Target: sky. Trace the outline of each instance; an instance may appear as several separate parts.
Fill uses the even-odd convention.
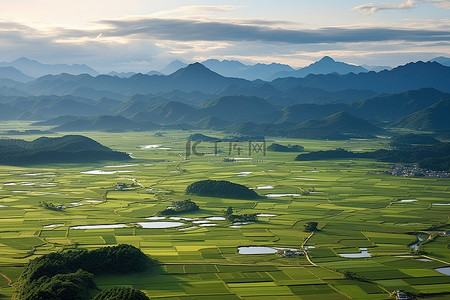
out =
[[[438,56],[450,57],[450,0],[369,0],[365,1],[309,0],[189,1],[168,0],[164,1],[144,0],[13,0],[0,0],[0,61],[13,61],[21,56],[47,63],[86,64],[101,72],[118,71],[146,72],[160,69],[175,59],[188,63],[214,58],[221,60],[239,60],[248,64],[277,62],[297,67],[305,66],[328,54],[336,60],[356,64],[395,66],[418,60],[426,61]]]

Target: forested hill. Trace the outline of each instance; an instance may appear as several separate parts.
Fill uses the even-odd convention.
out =
[[[79,135],[65,135],[67,136],[52,138],[42,137],[30,142],[18,139],[0,139],[0,164],[15,165],[49,163],[74,162],[90,162],[102,160],[124,160],[131,159],[129,155],[125,153],[115,151],[87,137]]]

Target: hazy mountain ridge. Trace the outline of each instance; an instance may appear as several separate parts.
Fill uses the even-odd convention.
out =
[[[257,63],[252,65],[243,63],[236,60],[226,60],[210,59],[200,62],[205,66],[211,70],[223,76],[241,78],[253,81],[257,79],[268,81],[278,78],[291,77],[304,77],[310,74],[329,74],[334,73],[341,74],[366,72],[370,71],[362,66],[353,65],[343,62],[339,62],[327,56],[303,68],[294,68],[286,64],[274,63]],[[183,68],[188,65],[177,60],[172,62],[160,72],[164,74],[169,74],[174,72],[176,68]],[[370,70],[379,71],[386,69],[391,69],[390,67],[382,66],[370,66]]]
[[[3,79],[7,79],[22,83],[30,81],[34,79],[33,77],[26,75],[12,66],[6,66],[4,67],[0,67],[0,78]]]
[[[307,76],[311,74],[315,75],[320,74],[326,75],[335,73],[336,74],[342,75],[350,73],[354,73],[356,74],[364,72],[368,72],[368,70],[360,66],[350,64],[342,62],[338,62],[327,55],[320,60],[298,70],[286,71],[277,72],[270,77],[273,80],[279,78],[294,77],[298,78],[302,78]]]
[[[87,137],[78,135],[70,135],[66,136],[53,138],[42,137],[30,142],[16,139],[0,139],[0,164],[16,165],[35,164],[69,162],[93,162],[103,160],[125,160],[130,159],[128,154],[121,152],[117,152]]]
[[[220,129],[241,131],[246,134],[261,135],[264,123],[271,128],[270,133],[292,136],[313,136],[315,133],[324,138],[326,129],[333,133],[359,133],[343,126],[345,121],[357,127],[363,127],[366,133],[377,131],[356,118],[370,119],[376,123],[385,122],[395,123],[401,118],[427,108],[450,95],[442,91],[450,90],[450,68],[435,62],[417,62],[398,67],[388,71],[341,75],[309,75],[304,78],[280,78],[268,83],[261,80],[249,81],[244,79],[225,77],[210,70],[200,63],[194,63],[167,76],[136,74],[128,78],[105,75],[93,76],[86,74],[76,75],[64,74],[44,76],[27,83],[15,83],[14,88],[27,92],[52,94],[48,96],[32,96],[26,97],[0,96],[3,110],[1,114],[5,120],[24,119],[35,120],[50,119],[60,116],[72,115],[79,118],[68,120],[69,124],[59,122],[57,130],[111,130],[115,131],[146,130],[163,127],[168,128],[182,124],[187,128]],[[332,114],[337,114],[341,127],[328,125]],[[83,96],[74,96],[70,93]]]
[[[31,60],[25,57],[20,58],[10,62],[4,62],[0,63],[0,67],[5,67],[10,66],[15,68],[25,74],[32,77],[39,77],[51,74],[55,75],[63,73],[74,74],[74,75],[87,73],[86,74],[94,75],[94,76],[99,74],[97,71],[88,66],[84,64],[75,64],[71,65],[63,64],[44,64],[39,62],[35,60]]]
[[[414,89],[431,87],[446,92],[450,92],[450,67],[446,67],[434,62],[417,62],[398,67],[388,71],[340,75],[335,74],[323,75],[309,75],[304,78],[280,78],[270,82],[259,80],[253,81],[237,78],[224,77],[210,70],[199,63],[192,64],[166,76],[136,74],[128,78],[120,78],[115,76],[101,75],[94,77],[87,74],[77,75],[62,74],[58,75],[47,75],[25,84],[17,84],[11,85],[17,90],[36,95],[66,95],[75,93],[91,97],[99,98],[101,91],[108,91],[110,98],[118,98],[122,95],[126,96],[168,93],[177,90],[184,93],[195,93],[227,95],[245,95],[249,96],[272,97],[272,102],[297,103],[301,101],[305,103],[317,101],[339,101],[358,100],[376,93],[394,93]],[[310,94],[304,93],[304,99],[298,99],[298,95],[302,95],[302,89],[310,88]]]
[[[242,78],[248,80],[254,80],[258,79],[265,80],[269,80],[276,74],[280,72],[289,72],[294,70],[291,66],[284,64],[274,63],[268,64],[264,64],[260,63],[252,65],[247,65],[235,60],[224,60],[220,61],[216,59],[210,59],[200,63],[205,66],[211,70],[223,76],[230,77]]]
[[[445,66],[450,67],[450,58],[441,56],[439,57],[437,57],[430,60],[430,62],[435,62],[440,63],[440,64]]]
[[[97,101],[69,96],[14,97],[11,102],[3,104],[3,110],[7,112],[5,118],[14,119],[29,117],[34,120],[76,114],[84,117],[104,115],[115,115],[124,117],[137,124],[123,124],[123,130],[145,129],[144,122],[149,122],[153,124],[171,124],[188,123],[206,129],[219,129],[234,122],[279,123],[292,123],[297,124],[313,119],[320,119],[341,112],[346,112],[356,117],[381,121],[395,121],[402,117],[428,107],[450,95],[434,89],[420,89],[401,93],[378,96],[352,103],[306,104],[298,104],[287,106],[276,106],[264,98],[241,96],[229,96],[219,97],[202,106],[194,106],[176,101],[167,101],[163,98],[149,99],[145,96],[133,97],[123,102],[105,98]],[[85,128],[96,128],[107,131],[108,127],[82,125],[85,119],[81,119],[70,125],[71,130],[76,130],[77,126],[81,131]],[[62,125],[63,123],[50,123],[49,125]],[[116,125],[114,129],[119,130],[120,126]],[[27,106],[27,110],[19,108]]]
[[[274,87],[280,90],[287,90],[297,86],[318,88],[330,91],[341,91],[350,89],[363,90],[370,90],[379,93],[393,93],[422,88],[434,88],[446,92],[450,92],[450,67],[446,67],[436,62],[420,62],[410,63],[397,67],[389,71],[385,70],[378,73],[374,72],[361,73],[357,74],[352,73],[344,75],[331,74],[327,75],[309,75],[304,78],[280,78],[270,82]]]
[[[96,116],[98,117],[84,118],[77,118],[61,124],[53,129],[53,130],[61,132],[74,131],[114,131],[118,132],[123,131],[136,131],[144,129],[142,125],[120,116]]]
[[[432,104],[432,105],[421,110],[404,117],[391,125],[395,127],[405,128],[417,130],[432,131],[443,131],[441,130],[450,131],[450,96],[447,96],[447,98],[443,99],[436,103]]]

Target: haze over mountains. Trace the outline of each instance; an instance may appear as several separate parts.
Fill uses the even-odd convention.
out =
[[[292,77],[305,77],[310,74],[329,74],[334,73],[341,74],[366,72],[370,71],[363,67],[335,61],[331,57],[325,56],[322,59],[303,68],[295,69],[288,65],[276,63],[266,64],[258,63],[251,66],[235,60],[226,60],[208,59],[200,63],[209,69],[223,76],[241,78],[249,80],[254,80],[259,79],[269,81],[277,78]],[[188,66],[188,64],[175,60],[163,69],[159,71],[163,74],[169,75],[179,69]],[[371,67],[380,70],[380,71],[386,68],[375,66]]]
[[[450,98],[450,68],[437,62],[417,62],[378,72],[368,71],[362,67],[334,61],[331,57],[325,57],[319,61],[297,71],[286,65],[276,64],[248,66],[237,61],[226,61],[210,60],[185,66],[168,75],[119,73],[93,76],[85,73],[76,75],[64,73],[55,75],[50,74],[34,79],[11,66],[1,67],[0,72],[14,78],[0,79],[0,120],[17,120],[48,121],[35,124],[41,126],[50,126],[57,131],[82,131],[89,130],[122,131],[165,129],[175,128],[224,130],[231,133],[262,135],[267,134],[296,137],[321,138],[345,138],[370,135],[383,132],[382,127],[391,126],[423,130],[449,130],[447,123],[429,120],[439,119],[449,111],[448,103]],[[71,68],[71,73],[88,67],[81,65],[45,65],[24,59],[13,61],[17,67],[26,63],[37,64],[42,69]],[[240,77],[273,76],[278,77],[271,81],[241,79],[232,74],[241,74]],[[211,70],[207,66],[229,75],[225,76]],[[172,67],[181,66],[182,62],[173,62]],[[445,58],[435,58],[444,63]],[[293,77],[282,77],[286,74]]]
[[[236,60],[226,60],[210,59],[200,62],[209,69],[223,76],[241,78],[249,80],[254,80],[259,79],[269,81],[277,78],[292,77],[305,77],[310,74],[341,74],[356,73],[373,71],[378,72],[384,70],[392,70],[391,66],[373,66],[365,65],[359,66],[337,61],[327,55],[321,59],[307,66],[300,68],[294,68],[286,64],[272,63],[268,64],[258,63],[253,65],[245,64]],[[10,69],[11,76],[4,70],[0,74],[0,79],[8,78],[16,81],[23,82],[46,75],[56,75],[64,73],[75,75],[84,74],[88,74],[95,77],[101,73],[84,64],[46,64],[23,57],[20,58],[9,62],[0,62],[0,68],[11,67],[16,70]],[[174,60],[162,69],[149,71],[145,75],[169,75],[180,69],[188,66],[189,64],[178,60]],[[122,78],[128,78],[138,73],[135,72],[121,72],[111,71],[105,75],[116,76]],[[432,63],[434,61],[446,66],[450,66],[450,58],[442,57],[437,57],[430,60]],[[11,77],[18,72],[26,76],[17,80]]]
[[[66,64],[44,64],[39,62],[35,60],[31,60],[25,57],[22,57],[18,59],[10,62],[1,62],[0,67],[12,67],[29,76],[35,78],[50,74],[55,75],[63,73],[76,74],[89,74],[96,77],[99,73],[87,65],[81,64],[68,65]]]

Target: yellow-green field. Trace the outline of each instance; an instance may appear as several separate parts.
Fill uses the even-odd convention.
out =
[[[389,292],[400,289],[418,294],[434,294],[434,299],[450,296],[450,276],[437,272],[435,268],[450,266],[450,238],[429,232],[434,238],[421,246],[429,261],[418,260],[421,256],[412,256],[408,245],[417,241],[414,233],[435,226],[448,230],[450,206],[432,204],[450,202],[450,179],[442,179],[393,177],[384,173],[390,165],[369,160],[343,160],[300,162],[293,161],[297,153],[253,153],[253,159],[227,163],[220,161],[228,155],[228,143],[218,144],[223,153],[216,157],[212,155],[184,157],[186,138],[194,132],[180,131],[166,131],[164,137],[156,137],[154,132],[124,133],[81,133],[115,150],[132,153],[133,161],[90,164],[66,164],[38,165],[26,167],[0,166],[0,294],[7,299],[12,295],[11,283],[19,276],[26,262],[42,254],[73,247],[94,248],[123,243],[132,244],[162,263],[156,270],[130,276],[106,275],[94,277],[99,289],[114,286],[134,286],[153,298],[173,299],[389,299]],[[302,194],[301,196],[269,197],[258,200],[238,200],[184,195],[184,190],[190,183],[206,179],[227,180],[254,188],[271,185],[274,189],[257,189],[258,194]],[[172,201],[189,198],[197,203],[202,210],[181,216],[198,220],[181,220],[183,226],[166,229],[146,229],[136,225],[171,205]],[[306,151],[341,148],[357,151],[385,148],[389,140],[312,141],[268,138],[272,141],[303,145]],[[220,216],[229,205],[240,213],[260,213],[277,215],[270,217],[260,217],[259,222],[234,228],[226,221],[210,221],[217,226],[200,226],[205,217]],[[237,252],[238,246],[300,247],[308,246],[308,257],[283,258],[274,254],[242,255]],[[125,224],[126,228],[96,229],[71,229],[74,225]],[[359,252],[359,248],[368,248],[371,258],[343,258],[338,254]],[[72,207],[60,212],[38,207],[41,201]],[[303,229],[308,221],[317,221],[321,230],[310,237]],[[113,191],[115,184],[122,182],[132,185],[132,178],[140,184],[127,191]],[[27,124],[2,123],[0,129],[27,129]],[[92,170],[111,171],[131,171],[92,175],[79,173]],[[346,270],[366,279],[361,281],[343,278]],[[202,143],[199,147],[200,152],[211,152],[211,144]],[[140,149],[141,145],[156,145],[167,149]],[[240,157],[248,157],[248,143],[240,143],[245,150]],[[400,203],[400,199],[413,199],[418,201]],[[215,132],[201,132],[207,135],[222,136]],[[29,140],[37,136],[14,136]],[[427,233],[420,233],[427,240]]]

